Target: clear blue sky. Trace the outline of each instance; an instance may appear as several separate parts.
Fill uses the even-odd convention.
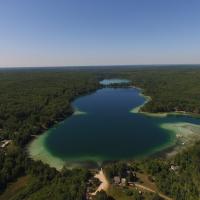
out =
[[[0,0],[0,66],[26,66],[95,65],[128,64],[175,64],[200,63],[200,0]]]

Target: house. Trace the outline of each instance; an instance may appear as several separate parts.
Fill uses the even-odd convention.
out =
[[[115,176],[113,179],[114,184],[118,184],[117,185],[121,183],[120,177],[119,176]]]
[[[126,178],[121,178],[121,183],[124,187],[125,186],[127,185],[127,181]]]
[[[170,170],[175,171],[177,171],[179,168],[179,166],[175,165],[171,165]]]

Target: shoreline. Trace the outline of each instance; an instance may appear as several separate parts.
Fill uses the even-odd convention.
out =
[[[39,138],[33,140],[26,146],[26,150],[28,154],[28,155],[31,159],[35,161],[40,160],[44,163],[49,165],[50,166],[55,168],[59,171],[61,170],[65,163],[62,159],[59,158],[54,156],[49,152],[47,150],[44,143],[46,138],[51,130],[50,128],[50,130],[43,132],[44,133],[40,135]]]
[[[159,127],[168,131],[175,135],[175,141],[171,142],[171,144],[166,144],[166,149],[163,145],[159,151],[159,146],[157,151],[155,148],[155,153],[152,154],[152,157],[158,155],[162,157],[171,157],[175,155],[190,146],[194,145],[197,140],[200,140],[200,125],[190,123],[186,122],[178,122],[174,123],[161,123]],[[143,97],[145,99],[144,103],[130,110],[130,113],[139,114],[141,114],[150,117],[155,117],[164,118],[170,116],[189,116],[199,118],[200,116],[200,115],[183,111],[166,112],[160,113],[155,113],[145,112],[141,111],[141,108],[147,103],[153,99],[149,96],[147,96],[142,92],[145,91],[141,88],[134,86],[131,87],[138,89],[140,91],[139,95]]]
[[[72,102],[80,97],[88,95],[102,88],[103,87],[99,84],[97,88],[93,89],[90,90],[84,93],[79,93],[81,94],[76,95],[69,100],[70,104],[70,106],[69,106],[72,110],[72,112],[64,114],[66,115],[64,116],[60,116],[56,119],[53,122],[49,127],[46,127],[41,129],[39,134],[35,135],[32,135],[32,137],[25,146],[24,148],[27,153],[27,156],[32,159],[32,160],[37,161],[39,160],[48,165],[55,168],[59,171],[66,165],[66,161],[65,161],[62,159],[55,156],[46,150],[44,143],[45,138],[47,137],[49,133],[48,132],[55,128],[60,124],[64,122],[65,120],[74,115],[86,115],[89,113],[82,111],[81,112],[78,108],[72,107]],[[40,157],[43,151],[44,154],[42,160],[41,157]],[[35,148],[31,146],[36,146]]]
[[[190,123],[186,122],[179,122],[175,123],[164,123],[160,124],[160,128],[170,131],[171,137],[175,137],[176,138],[172,139],[174,141],[170,141],[163,146],[155,148],[154,152],[150,155],[147,157],[154,158],[161,158],[166,159],[171,158],[180,153],[184,150],[192,146],[198,141],[200,140],[200,125]]]
[[[134,114],[139,113],[144,113],[139,110],[147,103],[152,100],[150,96],[147,96],[143,94],[143,89],[142,89],[138,87],[133,86],[133,87],[130,88],[134,88],[138,90],[139,92],[139,96],[143,97],[145,100],[143,104],[142,102],[142,104],[137,106],[129,111],[131,112],[129,113],[136,113]]]
[[[160,127],[166,130],[171,132],[171,139],[166,143],[156,147],[149,152],[149,154],[141,155],[132,159],[126,159],[129,160],[138,160],[143,159],[147,157],[163,157],[167,158],[172,156],[178,153],[189,146],[193,145],[200,137],[200,129],[200,125],[193,124],[184,122],[178,122],[176,123],[166,123],[160,124]],[[61,158],[55,156],[48,151],[44,143],[46,138],[50,132],[47,132],[40,136],[40,139],[35,140],[28,146],[27,151],[29,152],[29,156],[34,160],[40,160],[45,163],[49,164],[51,167],[55,167],[59,171],[65,166],[70,169],[77,167],[95,168],[99,168],[104,162],[100,162],[101,158],[97,157],[83,157],[81,162],[80,158],[78,163],[76,159],[72,159],[68,161]],[[109,160],[106,162],[114,162]]]
[[[74,111],[72,115],[86,115],[87,113],[87,112],[79,110],[79,108],[75,107],[74,106]]]
[[[67,167],[69,169],[83,167],[87,168],[96,169],[100,167],[102,165],[103,161],[100,161],[104,159],[97,156],[82,156],[81,159],[73,158],[65,160],[64,158],[55,156],[49,151],[45,145],[45,141],[49,134],[51,134],[52,128],[45,132],[38,138],[34,140],[28,145],[27,144],[26,150],[28,154],[31,159],[36,161],[40,160],[44,163],[50,165],[48,166],[56,168],[59,171],[61,171],[63,167]]]
[[[200,140],[200,125],[190,123],[186,122],[178,122],[176,123],[164,123],[160,125],[160,127],[166,130],[168,130],[172,132],[172,134],[175,134],[176,138],[176,142],[174,146],[172,146],[172,150],[168,149],[169,150],[165,152],[166,157],[171,157],[175,155],[185,149],[195,144],[196,141]]]
[[[148,96],[144,94],[144,89],[141,88],[133,85],[129,87],[134,88],[140,91],[139,95],[145,99],[144,103],[130,110],[130,113],[135,113],[142,114],[146,116],[153,117],[166,117],[172,115],[179,116],[177,115],[184,116],[189,116],[197,118],[200,118],[200,114],[192,113],[193,112],[179,111],[163,112],[152,113],[152,112],[141,111],[141,108],[150,101],[152,101],[152,100],[151,96]]]

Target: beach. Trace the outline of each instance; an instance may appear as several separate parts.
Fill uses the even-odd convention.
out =
[[[180,122],[178,123],[164,123],[159,126],[162,128],[170,131],[173,132],[171,133],[176,135],[176,139],[177,141],[175,146],[171,151],[167,152],[166,153],[167,157],[170,157],[180,152],[184,149],[188,147],[193,145],[196,141],[200,140],[200,125],[193,124],[191,123]]]
[[[46,131],[46,132],[39,136],[39,138],[35,139],[27,146],[27,150],[29,154],[30,157],[34,160],[42,160],[42,162],[43,162],[50,165],[51,167],[55,167],[57,170],[61,170],[65,164],[65,160],[64,162],[62,159],[52,155],[47,149],[45,145],[46,136],[47,138],[49,133],[50,135],[50,130]]]

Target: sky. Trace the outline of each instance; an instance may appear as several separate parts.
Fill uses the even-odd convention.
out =
[[[0,0],[0,67],[57,66],[101,65],[172,64],[200,64],[200,0]]]

